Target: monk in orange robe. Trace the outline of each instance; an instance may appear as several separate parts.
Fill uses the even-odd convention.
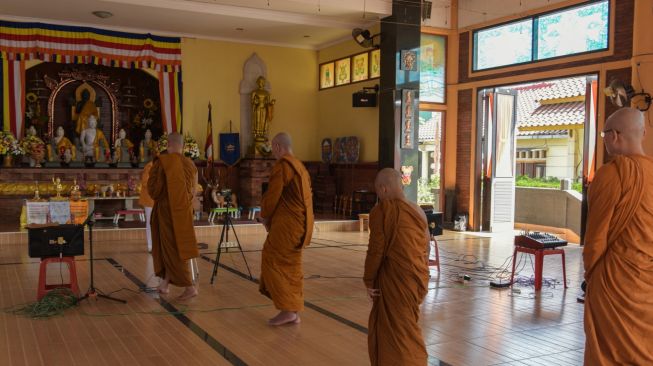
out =
[[[588,199],[589,209],[583,256],[587,284],[584,315],[586,340],[584,365],[598,366],[605,365],[653,365],[653,295],[653,189],[653,159],[644,155],[642,144],[645,135],[644,114],[634,108],[622,108],[609,117],[602,134],[607,152],[616,158],[600,168],[590,186]]]
[[[197,170],[192,161],[182,155],[183,139],[179,133],[171,133],[168,137],[168,143],[167,154],[160,155],[153,163],[147,185],[147,190],[154,202],[151,220],[153,246],[152,252],[155,274],[163,280],[159,287],[159,292],[165,294],[169,292],[168,285],[172,284],[186,289],[180,296],[178,300],[185,300],[197,295],[197,289],[193,286],[189,264],[189,260],[199,256],[193,223],[193,209],[192,204],[197,178]]]
[[[279,325],[300,322],[298,312],[304,309],[303,287],[302,251],[311,241],[314,220],[310,177],[303,163],[293,156],[290,136],[284,132],[276,135],[272,141],[272,151],[277,161],[272,169],[268,187],[261,204],[261,214],[268,233],[263,249],[261,266],[260,293],[271,298],[280,313],[267,322],[271,325]]]
[[[372,366],[385,365],[427,365],[427,354],[419,322],[419,307],[427,293],[429,276],[428,261],[430,241],[426,216],[421,208],[406,199],[403,192],[400,172],[386,167],[378,173],[375,183],[375,188],[380,201],[370,212],[370,238],[365,264],[364,281],[369,296],[373,303],[369,318],[368,349]]]

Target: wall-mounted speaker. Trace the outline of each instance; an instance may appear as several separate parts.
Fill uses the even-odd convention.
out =
[[[377,107],[377,93],[372,93],[366,92],[362,91],[364,92],[359,92],[353,93],[352,98],[352,107]]]

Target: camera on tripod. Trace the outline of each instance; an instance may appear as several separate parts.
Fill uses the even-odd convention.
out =
[[[227,206],[230,206],[232,202],[232,193],[231,189],[224,189],[220,191],[220,194],[223,198]]]

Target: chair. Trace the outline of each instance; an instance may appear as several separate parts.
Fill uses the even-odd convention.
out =
[[[248,219],[251,220],[255,220],[257,211],[259,214],[261,210],[262,209],[258,206],[254,206],[256,207],[250,207],[248,210]]]
[[[208,219],[209,224],[214,224],[215,218],[220,215],[225,213],[229,214],[232,218],[240,218],[240,208],[234,207],[219,207],[211,209]]]
[[[74,257],[68,256],[62,257],[54,257],[42,258],[40,265],[39,276],[39,281],[37,293],[37,300],[41,300],[50,290],[57,288],[69,288],[75,295],[79,297],[80,293],[77,280],[75,262]],[[47,265],[50,263],[66,263],[69,273],[70,282],[66,284],[51,285],[47,285]]]

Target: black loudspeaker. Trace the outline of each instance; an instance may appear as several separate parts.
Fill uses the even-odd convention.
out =
[[[62,225],[37,228],[28,228],[28,253],[30,258],[58,257],[60,254],[64,256],[79,256],[84,254],[84,225],[77,225],[68,224]]]
[[[352,103],[353,107],[377,107],[377,93],[357,92],[352,94]]]
[[[438,236],[443,234],[442,224],[443,224],[443,213],[426,213],[429,231],[432,236]]]

